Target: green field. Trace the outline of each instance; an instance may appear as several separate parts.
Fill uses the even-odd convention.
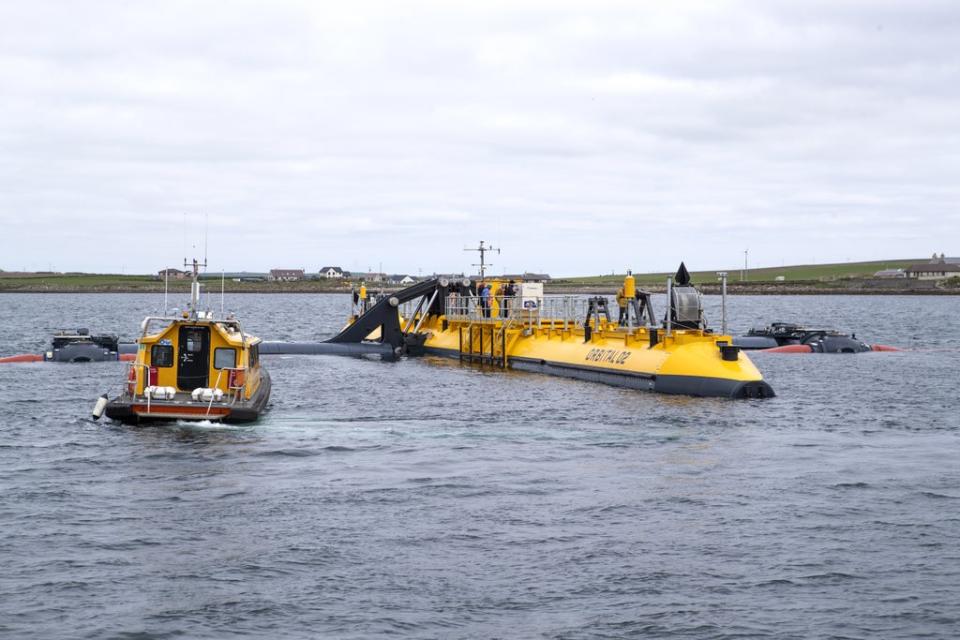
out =
[[[94,274],[30,274],[6,275],[0,271],[0,291],[35,290],[94,290],[120,288],[127,290],[149,290],[158,284],[155,277],[144,275]]]
[[[62,273],[0,273],[0,292],[163,292],[164,282],[153,275],[137,275]],[[924,259],[903,259],[878,261],[786,266],[750,269],[747,274],[747,283],[774,283],[781,276],[784,283],[812,283],[816,286],[826,286],[830,282],[871,278],[879,269],[906,268]],[[349,291],[350,282],[321,279],[292,282],[224,282],[227,292],[306,292]],[[622,283],[625,273],[556,279],[549,284],[553,287],[602,286],[614,289]],[[635,274],[638,284],[645,286],[662,285],[671,273]],[[716,270],[691,272],[694,283],[706,285],[717,282]],[[169,280],[170,292],[189,291],[190,280]],[[203,279],[205,290],[215,293],[221,287],[218,278]],[[729,270],[728,280],[733,287],[740,286],[740,270]]]
[[[165,283],[155,276],[146,275],[92,274],[52,274],[44,273],[7,275],[0,271],[0,292],[74,292],[163,292]],[[248,292],[265,291],[269,292],[322,291],[338,290],[341,284],[327,280],[308,280],[296,282],[235,282],[229,279],[223,284],[227,292]],[[169,280],[168,287],[170,292],[190,292],[190,280]],[[202,279],[204,290],[214,293],[220,290],[220,282],[218,278]]]
[[[772,282],[781,276],[787,282],[829,281],[833,280],[872,277],[874,273],[882,269],[905,268],[923,261],[922,259],[893,260],[807,265],[799,265],[750,269],[747,273],[747,282]],[[554,284],[589,285],[610,285],[622,283],[625,273],[594,276],[566,278],[554,281]],[[661,284],[674,273],[634,274],[638,283],[649,284]],[[694,283],[716,282],[717,278],[717,270],[690,272]],[[738,283],[741,274],[740,270],[728,270],[728,281]]]

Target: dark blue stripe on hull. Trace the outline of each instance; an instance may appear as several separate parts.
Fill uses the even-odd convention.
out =
[[[656,378],[652,375],[647,375],[614,371],[594,367],[573,365],[521,358],[510,358],[508,361],[511,368],[518,370],[558,376],[641,390],[655,390]]]

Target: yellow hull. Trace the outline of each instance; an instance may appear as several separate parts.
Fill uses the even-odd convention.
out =
[[[653,346],[647,329],[608,328],[592,332],[588,340],[580,327],[566,326],[511,328],[501,319],[470,323],[451,323],[435,322],[423,328],[428,335],[423,348],[429,353],[471,361],[488,362],[521,370],[575,378],[658,392],[699,396],[740,397],[772,397],[774,393],[745,353],[728,349],[726,359],[720,346],[731,344],[731,338],[698,330],[679,330],[666,337],[661,330]]]
[[[499,295],[490,292],[489,283],[480,283],[477,296],[470,281],[452,284],[442,279],[422,282],[390,296],[382,296],[357,316],[331,342],[378,341],[393,348],[397,354],[434,354],[457,359],[671,394],[735,398],[764,398],[776,395],[747,356],[732,344],[732,338],[707,331],[699,292],[689,284],[689,276],[681,264],[677,287],[667,286],[672,304],[662,326],[658,326],[649,293],[637,291],[632,276],[627,276],[617,298],[620,313],[616,323],[604,296],[544,296],[540,283],[522,283],[518,289],[512,280],[505,286],[494,280]]]

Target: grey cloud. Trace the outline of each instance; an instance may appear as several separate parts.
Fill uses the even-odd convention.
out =
[[[949,2],[581,3],[373,3],[347,7],[326,3],[166,3],[154,6],[94,2],[82,4],[6,5],[0,12],[0,191],[5,232],[0,240],[0,268],[46,267],[48,260],[30,248],[76,231],[78,220],[111,229],[118,247],[132,247],[141,233],[157,238],[135,255],[62,250],[58,268],[151,271],[182,256],[182,216],[210,217],[213,259],[232,269],[380,263],[396,271],[468,269],[472,257],[462,247],[482,238],[504,246],[497,268],[567,274],[668,268],[681,259],[704,268],[735,266],[747,245],[759,263],[923,256],[935,250],[957,252],[958,97],[960,10]]]

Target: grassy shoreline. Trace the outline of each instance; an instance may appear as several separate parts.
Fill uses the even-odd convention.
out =
[[[786,266],[752,269],[747,272],[748,281],[740,281],[740,271],[728,271],[728,295],[960,295],[960,277],[941,284],[905,278],[895,279],[876,279],[873,274],[882,269],[903,269],[924,260],[904,259],[865,262]],[[90,274],[78,273],[20,273],[0,272],[0,293],[164,293],[164,282],[153,275]],[[354,283],[335,280],[317,279],[292,282],[259,281],[251,282],[224,281],[224,291],[231,294],[244,293],[267,294],[292,293],[349,293]],[[622,283],[624,274],[612,274],[555,279],[544,286],[547,293],[613,294]],[[705,294],[718,294],[720,289],[716,271],[695,271],[690,274],[693,281]],[[663,292],[668,273],[635,274],[638,287],[653,292]],[[189,280],[170,280],[168,292],[175,295],[188,294],[190,289]],[[221,284],[218,278],[204,278],[204,290],[212,294],[219,292]],[[379,291],[380,287],[373,283],[367,286],[372,291]],[[402,286],[383,287],[387,291],[397,291]]]
[[[889,282],[861,281],[847,281],[823,282],[814,281],[810,282],[768,282],[728,283],[728,295],[948,295],[960,295],[960,287],[943,288],[932,286],[891,286]],[[103,284],[87,286],[69,286],[33,283],[15,287],[7,287],[0,283],[0,293],[43,294],[163,294],[164,286],[129,286],[122,284]],[[229,294],[349,294],[352,290],[348,287],[324,287],[300,286],[296,283],[278,283],[277,287],[270,283],[244,283],[246,286],[225,286],[224,291]],[[619,285],[603,284],[559,283],[545,285],[545,294],[614,294]],[[699,283],[694,283],[706,295],[720,295],[720,285],[715,283]],[[654,293],[663,293],[666,285],[639,283],[638,288]],[[189,295],[189,287],[169,287],[169,295]],[[219,294],[219,287],[211,287],[203,290],[211,295]],[[391,292],[398,291],[404,287],[382,287],[383,291]],[[370,292],[379,292],[382,288],[369,286]]]

